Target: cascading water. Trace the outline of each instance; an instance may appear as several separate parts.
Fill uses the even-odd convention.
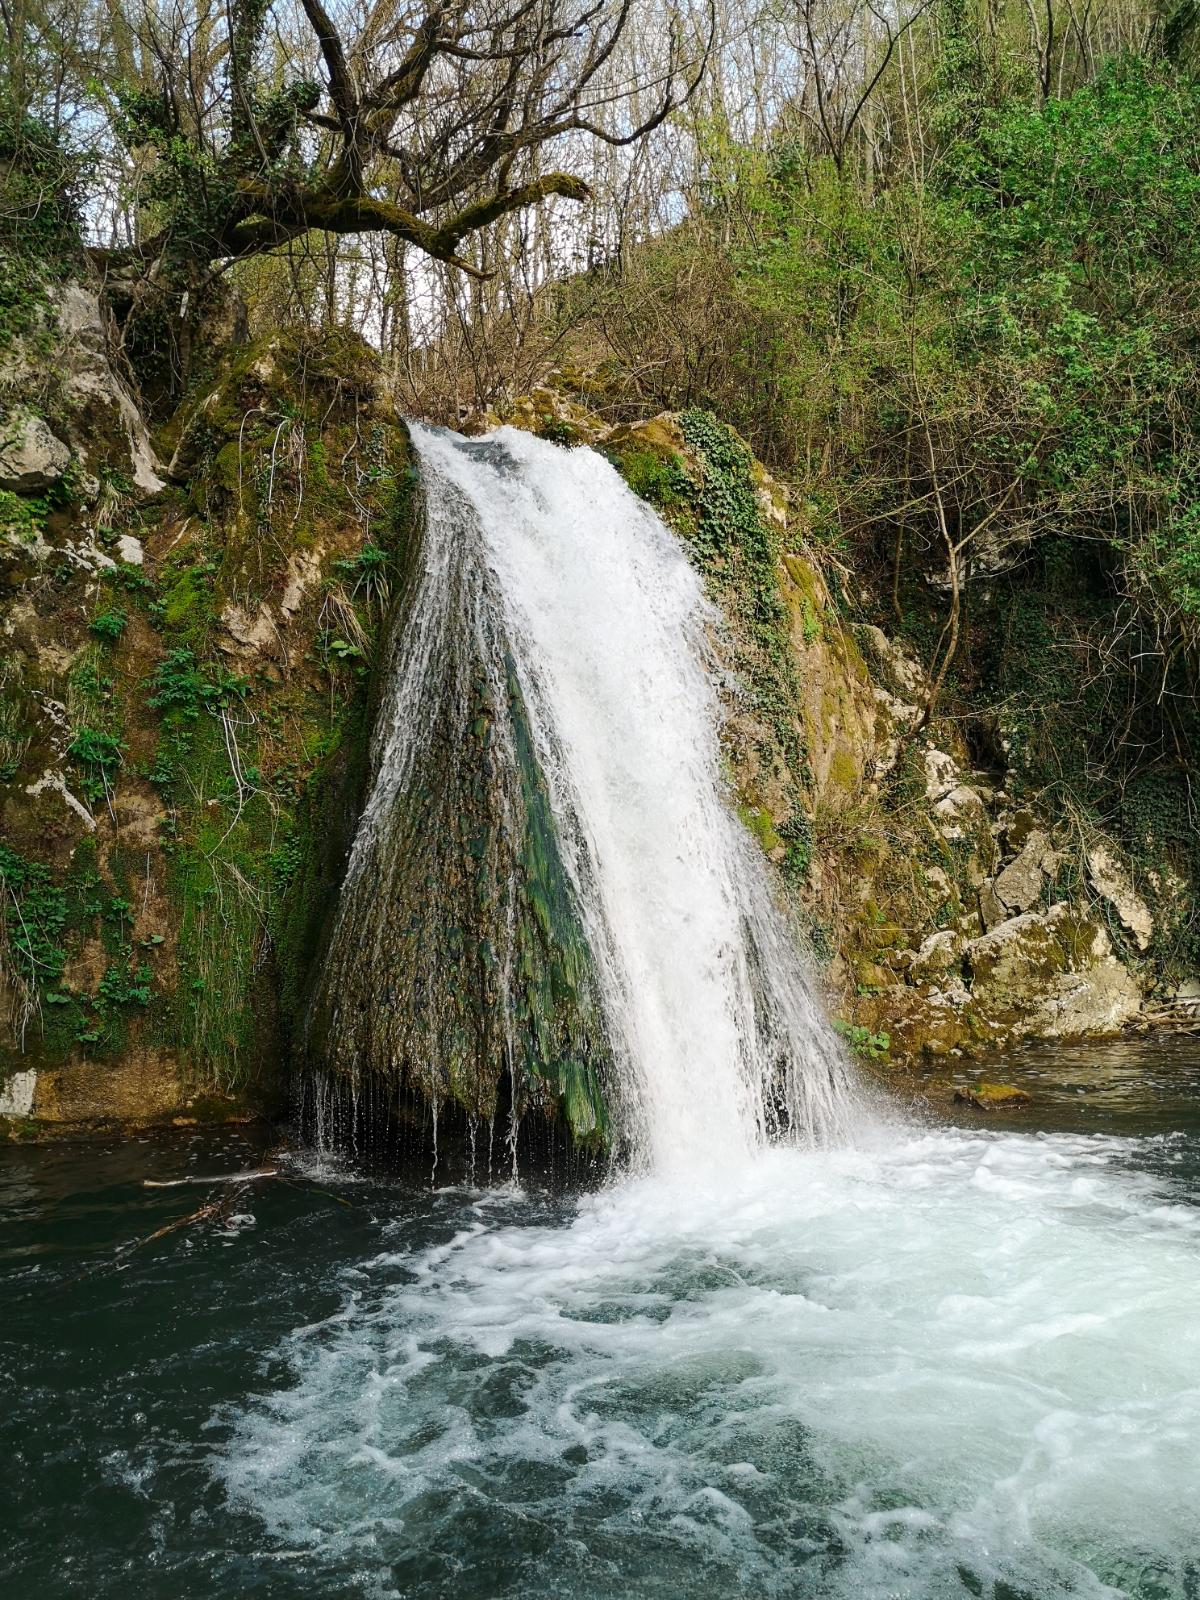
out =
[[[846,1136],[850,1095],[837,1043],[821,1015],[757,849],[731,811],[720,763],[720,707],[712,684],[709,634],[718,621],[677,541],[604,459],[590,450],[567,451],[507,428],[481,442],[416,427],[427,509],[422,571],[398,648],[373,785],[352,857],[317,1014],[325,1058],[347,1071],[385,1069],[400,1056],[433,1100],[449,1098],[502,1052],[519,1071],[532,1054],[534,1080],[555,1082],[566,1062],[605,1072],[624,1144],[656,1170],[709,1170],[750,1153],[781,1128],[802,1139]],[[539,1053],[515,1037],[527,1015],[532,953],[521,933],[534,826],[551,891],[544,895],[568,943],[579,943],[569,1045]],[[461,880],[463,856],[480,864],[465,902],[446,909],[446,887]],[[447,948],[446,924],[489,951],[487,964]],[[487,749],[474,749],[469,729],[486,722]],[[463,995],[480,985],[487,1003],[475,1011]],[[491,774],[482,792],[466,798],[479,769]],[[560,982],[540,1024],[554,1026]]]
[[[393,700],[331,960],[324,1037],[383,1065],[396,1057],[447,1091],[495,1041],[586,1109],[596,1073],[643,1162],[598,1193],[575,1198],[456,1188],[377,1202],[371,1245],[345,1270],[340,1307],[298,1327],[277,1352],[269,1392],[219,1412],[217,1466],[232,1513],[267,1529],[267,1587],[286,1574],[296,1595],[354,1592],[419,1600],[777,1597],[781,1600],[1197,1600],[1200,1575],[1200,1135],[1113,1137],[927,1129],[860,1116],[753,848],[729,813],[720,776],[717,701],[705,666],[713,614],[668,532],[591,452],[564,452],[508,431],[475,443],[416,429],[430,504],[417,630],[401,641]],[[436,877],[468,844],[478,867],[458,899],[453,940],[438,929],[448,906]],[[404,997],[385,990],[398,938],[418,978]],[[572,952],[566,969],[529,999],[552,946]],[[566,1022],[538,1008],[570,979]],[[481,1008],[466,997],[481,968],[490,974]],[[438,1079],[438,1048],[449,1048],[458,1078]],[[536,915],[511,888],[533,877]],[[490,775],[480,796],[471,787],[481,752]],[[497,824],[480,832],[476,798]]]

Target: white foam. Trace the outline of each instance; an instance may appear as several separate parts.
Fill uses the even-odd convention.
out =
[[[429,1248],[383,1255],[351,1274],[339,1315],[287,1342],[293,1384],[240,1412],[221,1469],[231,1495],[288,1545],[303,1545],[360,1574],[397,1572],[398,1594],[424,1595],[415,1550],[442,1550],[468,1574],[485,1571],[520,1523],[552,1530],[556,1556],[523,1570],[511,1593],[584,1595],[734,1593],[875,1597],[986,1594],[1001,1580],[1030,1595],[1186,1594],[1184,1568],[1200,1551],[1200,1214],[1130,1166],[1138,1147],[1120,1140],[898,1132],[891,1147],[835,1151],[775,1149],[721,1184],[639,1180],[581,1201],[564,1225],[525,1222],[516,1199],[464,1199],[452,1235]]]

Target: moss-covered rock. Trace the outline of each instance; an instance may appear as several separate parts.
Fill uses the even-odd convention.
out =
[[[954,1095],[955,1102],[969,1105],[977,1110],[988,1111],[995,1109],[1021,1107],[1032,1103],[1029,1093],[1013,1085],[981,1082],[967,1087],[959,1088]]]
[[[1006,1023],[1011,1034],[1045,1037],[1073,1037],[1115,1033],[1137,1016],[1141,1006],[1141,990],[1135,978],[1115,956],[1107,933],[1101,925],[1072,905],[1062,902],[1044,913],[1024,912],[964,946],[963,959],[970,978],[972,1001],[981,1012]]]
[[[0,1076],[34,1072],[29,1109],[35,1118],[71,1120],[141,1115],[187,1114],[200,1096],[208,1114],[277,1101],[284,1082],[292,1018],[303,994],[361,801],[378,641],[408,549],[413,481],[406,434],[382,389],[376,357],[361,341],[280,334],[232,354],[190,402],[174,433],[177,485],[139,503],[133,497],[65,503],[10,560],[0,619],[7,643],[4,716],[0,721],[0,821],[5,915],[0,934]]]

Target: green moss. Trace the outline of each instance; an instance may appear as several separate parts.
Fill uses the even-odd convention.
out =
[[[1027,1092],[1013,1085],[979,1082],[968,1088],[956,1091],[954,1100],[969,1104],[980,1110],[990,1110],[995,1108],[1024,1106],[1030,1103],[1031,1097]]]
[[[829,769],[829,780],[832,786],[846,794],[853,794],[859,786],[861,773],[850,752],[842,746],[834,750]]]
[[[738,814],[743,823],[753,835],[765,853],[771,855],[784,848],[784,840],[776,830],[769,810],[763,806],[738,805]]]
[[[334,730],[320,730],[319,765],[304,782],[296,806],[279,825],[268,861],[273,891],[268,921],[273,948],[281,1024],[288,1046],[295,1042],[310,998],[314,970],[322,950],[366,788],[369,733],[364,696]]]
[[[592,975],[592,962],[562,859],[548,794],[538,766],[514,664],[508,660],[509,693],[525,825],[520,858],[522,873],[520,893],[525,915],[518,918],[515,954],[522,980],[515,992],[514,1020],[519,1030],[525,1073],[545,1081],[556,1096],[576,1144],[607,1149],[611,1133],[602,1082],[609,1065],[602,1022]]]
[[[617,457],[617,463],[630,488],[638,495],[667,514],[688,509],[691,505],[694,491],[681,457],[675,451],[665,456],[648,449],[627,451]]]
[[[52,509],[47,497],[19,495],[6,489],[0,489],[0,534],[18,544],[33,544],[44,531],[46,519]]]
[[[821,636],[821,628],[812,600],[807,596],[802,596],[801,603],[802,636],[805,647],[811,647]]]

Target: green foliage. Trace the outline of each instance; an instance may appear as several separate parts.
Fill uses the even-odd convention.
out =
[[[0,884],[7,946],[19,977],[28,984],[44,988],[58,983],[67,960],[62,940],[67,914],[67,895],[44,864],[29,861],[0,841]]]
[[[105,642],[114,643],[122,636],[128,621],[128,613],[117,606],[94,615],[89,624],[90,631]]]
[[[631,489],[639,496],[667,514],[681,510],[690,505],[693,491],[684,463],[675,453],[666,458],[650,450],[632,452],[619,459],[618,465]]]
[[[0,489],[0,533],[19,543],[32,543],[42,532],[51,507],[48,499],[44,496],[19,495],[9,490]]]
[[[50,287],[78,270],[82,262],[79,246],[77,188],[81,175],[80,162],[67,153],[49,128],[32,118],[16,118],[0,104],[0,349],[17,337],[43,334],[43,315]]]
[[[84,775],[82,787],[86,798],[93,803],[102,799],[111,792],[111,787],[122,761],[124,747],[116,736],[98,729],[86,726],[77,730],[68,747],[68,753],[80,766]]]
[[[327,659],[333,659],[340,663],[355,662],[362,659],[363,652],[358,644],[337,636],[330,630],[323,630],[319,639],[320,646]]]
[[[151,680],[152,694],[147,701],[148,705],[165,712],[172,711],[184,720],[195,721],[203,707],[222,703],[227,691],[223,685],[207,679],[191,648],[184,647],[170,650],[156,668]],[[242,685],[244,690],[245,680],[234,680]],[[229,676],[224,669],[219,669],[224,676]]]
[[[875,1032],[864,1026],[850,1023],[841,1019],[834,1019],[834,1028],[843,1038],[855,1054],[864,1060],[878,1060],[886,1057],[890,1050],[891,1042],[890,1036],[885,1032]]]
[[[753,476],[754,458],[738,434],[707,411],[689,410],[680,415],[680,428],[700,467],[700,481],[694,492],[694,517],[677,525],[714,586],[726,612],[738,622],[737,665],[752,695],[754,705],[769,727],[794,785],[802,784],[808,772],[799,733],[799,687],[777,569],[779,538],[761,509]]]
[[[382,607],[386,604],[389,590],[387,576],[390,559],[387,550],[373,542],[368,542],[352,557],[333,561],[333,571],[350,583],[351,598],[362,596],[367,603]]]
[[[27,728],[24,697],[21,691],[21,679],[18,672],[0,672],[0,782],[11,782],[19,771],[31,741]]]

